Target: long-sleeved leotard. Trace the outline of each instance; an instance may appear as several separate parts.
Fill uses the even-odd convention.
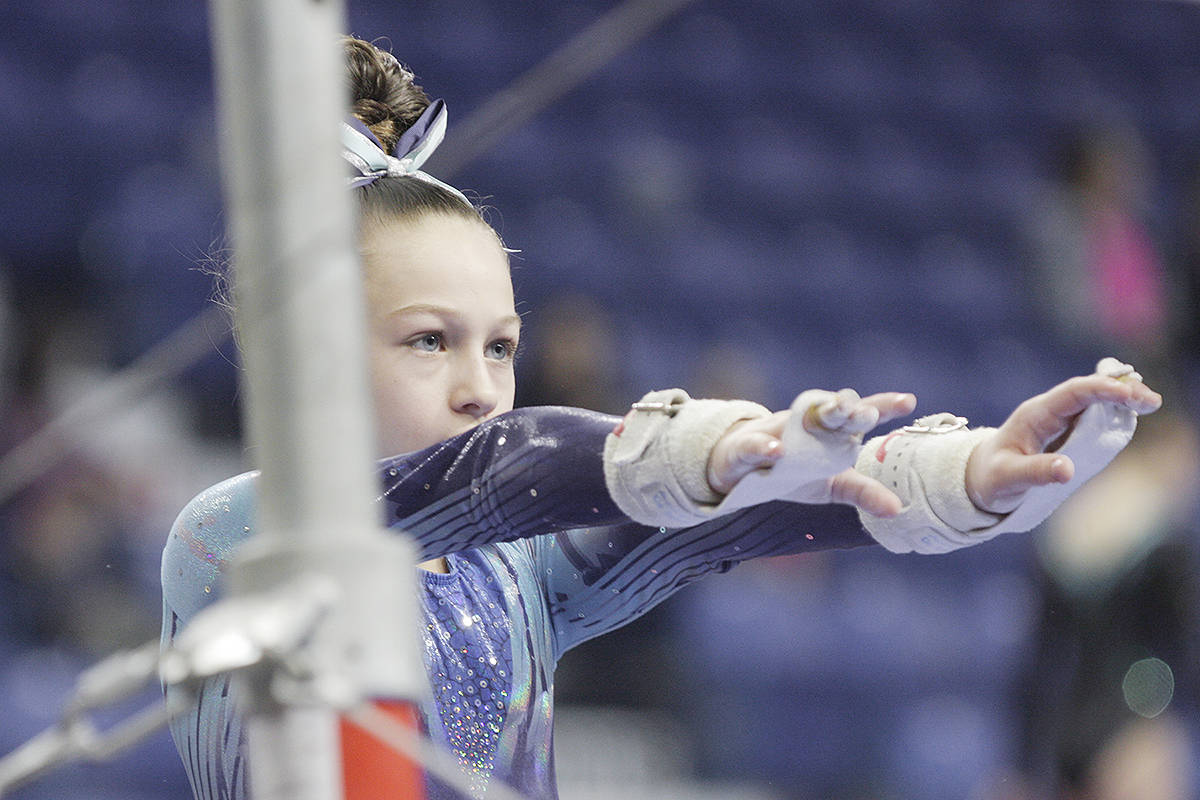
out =
[[[422,712],[432,739],[452,749],[480,794],[496,778],[533,798],[556,798],[552,750],[553,671],[559,657],[570,647],[635,619],[695,578],[752,557],[872,544],[849,507],[769,503],[687,529],[668,530],[629,523],[607,495],[600,454],[617,418],[569,409],[541,408],[514,411],[433,448],[382,462],[383,500],[389,525],[407,531],[419,545],[421,560],[445,556],[449,574],[421,571],[419,583],[424,659],[434,702]],[[237,545],[253,532],[254,473],[221,483],[198,496],[179,516],[163,553],[164,645],[215,596],[221,572]],[[243,726],[233,709],[227,677],[208,681],[195,707],[171,726],[198,800],[222,800],[247,797]],[[430,797],[452,797],[444,787],[430,785]]]

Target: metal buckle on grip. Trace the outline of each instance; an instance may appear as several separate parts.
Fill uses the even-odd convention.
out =
[[[656,413],[662,413],[670,417],[675,416],[683,405],[685,401],[680,398],[669,403],[659,402],[636,402],[632,404],[631,410],[636,411]]]
[[[937,416],[923,418],[903,428],[905,433],[933,434],[942,434],[967,428],[968,422],[967,418],[948,414],[935,415]]]

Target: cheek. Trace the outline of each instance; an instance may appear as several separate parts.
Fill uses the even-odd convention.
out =
[[[402,357],[391,347],[378,347],[371,350],[369,362],[371,391],[375,409],[376,426],[381,449],[380,456],[388,456],[419,449],[423,443],[414,442],[412,432],[420,426],[421,422],[417,417],[426,404],[419,401],[412,369],[402,363]]]
[[[515,398],[515,377],[510,367],[505,379],[502,383],[500,394],[500,398],[497,404],[497,413],[502,413],[513,410]]]
[[[379,456],[383,457],[417,451],[433,445],[458,432],[426,397],[397,391],[383,394],[376,402],[376,421]]]
[[[369,375],[372,395],[378,410],[382,411],[391,397],[398,392],[401,384],[394,360],[388,358],[388,353],[386,349],[373,347],[369,354]]]
[[[408,428],[411,424],[411,415],[404,413],[409,404],[405,402],[405,398],[395,391],[390,391],[388,386],[376,381],[374,388],[375,420],[381,457],[393,455],[416,449],[408,446],[411,436]]]

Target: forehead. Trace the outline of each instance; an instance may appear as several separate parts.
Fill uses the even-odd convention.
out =
[[[427,214],[417,218],[373,224],[363,232],[361,243],[369,301],[401,302],[478,303],[487,306],[503,305],[510,314],[513,305],[512,288],[507,256],[494,233],[482,222],[444,214]]]

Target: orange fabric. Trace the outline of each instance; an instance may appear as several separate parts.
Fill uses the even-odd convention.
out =
[[[342,750],[345,800],[426,800],[423,771],[415,764],[347,719],[341,718],[340,723]],[[418,714],[415,704],[405,701],[376,701],[374,706],[415,732],[419,729]]]

